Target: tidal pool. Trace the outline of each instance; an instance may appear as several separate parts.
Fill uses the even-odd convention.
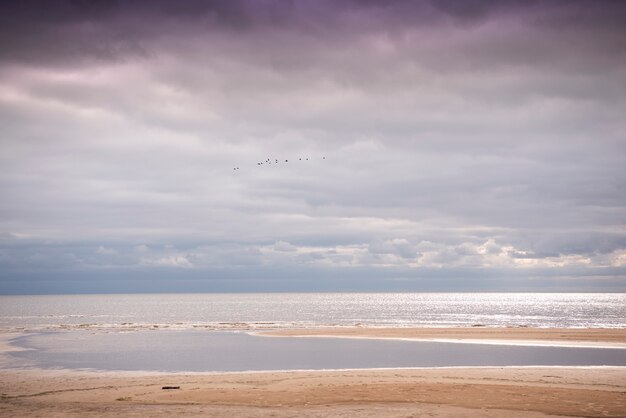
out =
[[[12,344],[21,350],[11,352],[13,366],[25,365],[44,368],[89,369],[131,371],[202,372],[376,368],[483,366],[626,366],[626,349],[497,345],[387,340],[304,337],[293,338],[256,336],[237,332],[159,330],[128,332],[94,332],[88,331],[44,332],[24,335],[13,339]]]

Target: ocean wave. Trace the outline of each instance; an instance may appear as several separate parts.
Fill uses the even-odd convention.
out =
[[[85,330],[107,332],[118,332],[172,330],[241,331],[243,332],[288,329],[352,328],[358,327],[365,328],[465,328],[469,327],[494,328],[555,328],[554,326],[521,324],[489,324],[475,323],[471,324],[429,323],[376,324],[359,322],[351,323],[319,323],[299,321],[286,321],[282,322],[262,321],[244,322],[240,321],[232,322],[219,322],[188,323],[184,322],[166,323],[137,323],[133,322],[113,323],[81,323],[45,324],[29,326],[0,326],[0,332],[32,332],[55,331]],[[590,328],[596,328],[617,329],[626,328],[626,324],[599,324],[595,323],[591,325],[580,325],[556,328],[583,329]]]
[[[343,325],[328,323],[313,323],[297,321],[295,322],[270,322],[266,321],[250,322],[241,322],[216,322],[194,323],[177,322],[173,323],[136,323],[132,322],[114,323],[81,323],[45,324],[29,326],[1,327],[5,331],[44,331],[67,330],[119,331],[160,330],[158,329],[177,330],[197,330],[201,329],[205,330],[222,331],[247,331],[304,328],[348,327],[359,326],[359,324]]]

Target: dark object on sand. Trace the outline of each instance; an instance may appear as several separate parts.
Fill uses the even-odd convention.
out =
[[[163,385],[162,390],[169,390],[180,389],[180,386],[164,386]]]

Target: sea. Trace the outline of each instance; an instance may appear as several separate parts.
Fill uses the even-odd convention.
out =
[[[215,372],[433,367],[504,366],[626,366],[626,347],[566,347],[477,344],[443,342],[303,337],[274,337],[259,335],[259,331],[286,328],[355,327],[530,327],[553,328],[626,328],[626,294],[606,293],[271,293],[233,294],[125,294],[101,295],[0,296],[0,338],[4,335],[5,349],[0,355],[0,369],[18,368],[169,372]]]
[[[469,327],[474,326],[497,327],[586,328],[626,328],[626,294],[622,293],[250,293],[212,294],[128,294],[0,296],[0,330],[114,329],[190,329],[241,330],[359,326],[378,327]]]

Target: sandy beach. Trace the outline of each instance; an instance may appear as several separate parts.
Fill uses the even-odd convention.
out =
[[[81,371],[28,369],[24,370],[8,369],[0,371],[0,415],[8,417],[36,417],[131,416],[154,417],[177,416],[272,416],[277,417],[300,416],[320,417],[331,416],[372,416],[395,417],[417,416],[514,417],[575,416],[594,417],[623,417],[626,410],[626,367],[491,367],[487,368],[456,368],[310,371],[237,373],[170,373]],[[624,330],[463,329],[359,329],[334,330],[333,335],[397,338],[461,338],[536,339],[622,343],[625,336]],[[280,335],[326,335],[330,330],[284,330]],[[163,390],[162,386],[179,386],[179,389]]]
[[[626,369],[614,368],[487,368],[376,370],[210,374],[166,374],[59,371],[3,371],[0,380],[0,415],[7,417],[23,417],[141,416],[148,417],[183,416],[381,416],[390,417],[413,416],[443,416],[527,417],[554,416],[621,417],[626,409]],[[162,390],[164,385],[181,387],[175,390]]]

